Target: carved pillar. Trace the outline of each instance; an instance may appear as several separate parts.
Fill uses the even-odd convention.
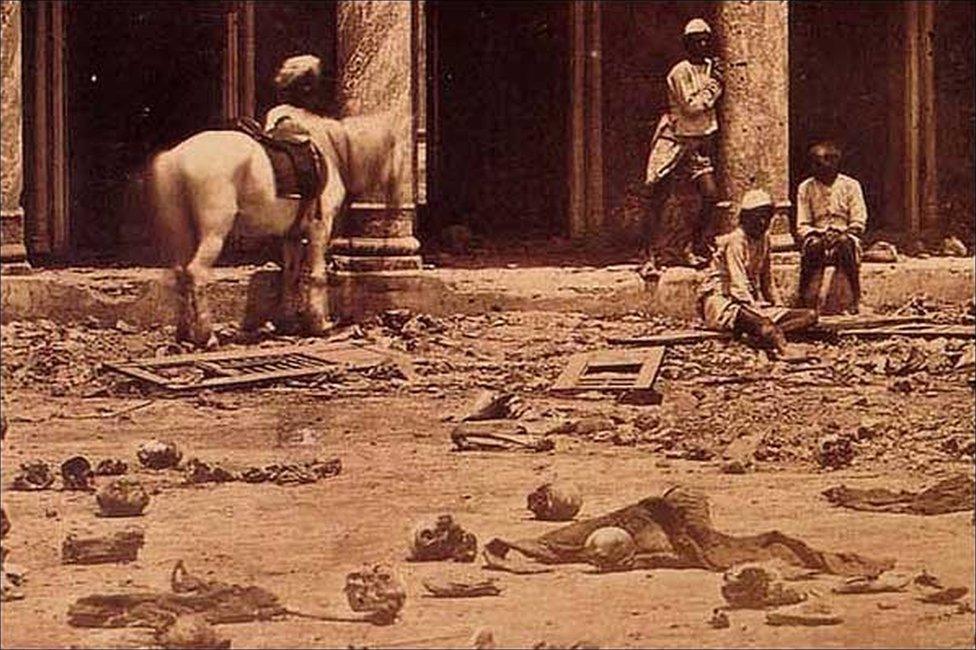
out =
[[[725,194],[734,207],[745,191],[752,187],[763,187],[770,192],[781,210],[773,231],[783,231],[785,214],[789,207],[789,126],[788,2],[744,2],[737,0],[725,0],[716,7],[716,28],[721,55],[727,66],[724,95],[720,108],[721,158],[719,165]]]
[[[21,196],[23,187],[22,101],[21,32],[21,2],[12,0],[3,0],[0,4],[0,174],[0,260],[4,265],[13,264],[25,267],[27,257],[24,232],[24,211],[21,205]]]
[[[416,95],[414,38],[423,8],[420,3],[379,0],[346,0],[339,3],[337,9],[337,67],[339,83],[338,94],[343,116],[384,113],[391,115],[397,134],[397,147],[394,155],[398,178],[397,205],[388,205],[382,196],[358,197],[340,224],[332,246],[333,258],[340,273],[420,271],[419,242],[414,235],[416,204],[416,146],[415,123]]]

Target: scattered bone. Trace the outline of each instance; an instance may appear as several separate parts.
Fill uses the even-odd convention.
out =
[[[150,496],[142,484],[133,479],[121,478],[113,481],[100,490],[96,497],[102,517],[132,517],[142,515],[150,500]]]
[[[827,603],[816,601],[812,601],[766,613],[766,624],[773,626],[815,626],[836,625],[843,622],[843,618]]]
[[[493,578],[479,580],[435,579],[423,580],[423,585],[432,596],[440,598],[464,598],[490,596],[499,596],[503,590],[497,585],[497,580]]]
[[[731,607],[756,609],[801,603],[806,597],[798,591],[785,585],[780,574],[776,570],[762,564],[746,564],[730,568],[724,575],[724,582],[721,588],[722,594]]]
[[[543,484],[527,496],[527,508],[534,513],[537,519],[548,521],[567,521],[572,519],[579,511],[582,505],[582,498],[579,488],[575,484],[561,481],[561,482]]]
[[[157,632],[156,639],[160,646],[168,650],[212,650],[231,648],[231,640],[219,638],[214,628],[201,615],[180,615],[169,625]]]
[[[102,459],[96,466],[94,472],[96,476],[117,476],[125,474],[128,470],[128,466],[125,461],[118,459]]]
[[[98,537],[81,537],[76,533],[69,533],[62,545],[62,564],[92,564],[115,563],[128,563],[136,560],[139,549],[144,545],[144,531],[137,529],[129,529],[106,536]]]
[[[185,484],[221,483],[234,481],[238,478],[234,473],[226,469],[215,463],[211,465],[196,458],[191,458],[185,465]]]
[[[156,439],[143,443],[137,451],[137,456],[141,464],[148,469],[168,469],[176,467],[182,459],[182,453],[174,443],[161,441]]]
[[[880,593],[899,592],[905,590],[912,581],[912,576],[901,572],[891,571],[886,571],[875,577],[850,577],[843,583],[833,588],[833,593],[844,594],[857,594]]]
[[[417,524],[412,531],[409,545],[410,549],[409,560],[414,561],[426,561],[453,560],[457,562],[473,562],[477,552],[477,538],[454,521],[453,517],[448,514],[438,516],[435,521],[424,521]]]
[[[462,417],[460,421],[477,421],[503,419],[520,419],[529,417],[531,413],[531,407],[515,393],[495,393],[486,390],[480,393],[470,408],[468,413]]]
[[[918,599],[920,602],[934,604],[953,604],[968,593],[968,588],[959,586],[946,588],[922,595]]]
[[[725,612],[718,608],[714,609],[711,617],[709,620],[709,624],[712,628],[719,629],[725,629],[730,627],[730,621],[728,616]]]
[[[55,478],[49,465],[42,461],[36,461],[21,464],[19,473],[15,477],[11,485],[11,489],[21,491],[37,491],[49,489],[54,484]]]

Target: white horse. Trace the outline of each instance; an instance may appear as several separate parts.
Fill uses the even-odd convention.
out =
[[[349,200],[367,193],[395,201],[397,190],[396,143],[391,120],[386,114],[333,120],[301,107],[284,104],[271,109],[265,122],[272,126],[287,118],[307,133],[324,158],[326,181],[317,205],[305,206],[298,200],[278,198],[271,163],[262,146],[247,134],[236,131],[203,131],[155,157],[150,166],[150,185],[155,205],[156,224],[166,261],[176,274],[176,286],[180,295],[177,339],[208,347],[216,343],[204,293],[208,277],[236,220],[241,218],[253,232],[284,238],[281,303],[276,324],[286,329],[296,327],[311,335],[321,333],[327,325],[325,294],[326,252],[335,221]]]

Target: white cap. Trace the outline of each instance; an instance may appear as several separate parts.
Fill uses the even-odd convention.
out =
[[[744,194],[741,201],[740,208],[743,211],[756,209],[762,207],[771,207],[774,205],[771,197],[765,190],[759,189],[751,189]]]
[[[280,89],[288,86],[296,80],[308,74],[315,76],[321,75],[322,71],[322,63],[320,59],[313,55],[298,55],[286,59],[282,64],[275,78],[274,83],[276,87]]]
[[[684,35],[688,35],[698,33],[711,33],[712,30],[706,21],[700,18],[694,18],[687,23],[684,29]]]

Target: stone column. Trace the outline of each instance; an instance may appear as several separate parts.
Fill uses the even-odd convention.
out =
[[[341,0],[337,8],[337,93],[343,116],[386,114],[393,123],[397,137],[394,161],[398,181],[393,206],[382,196],[357,196],[338,225],[331,249],[335,267],[329,278],[330,309],[335,320],[354,320],[383,309],[399,306],[403,302],[397,294],[418,292],[421,263],[419,242],[414,235],[416,212],[416,113],[417,97],[416,68],[418,25],[423,19],[423,4],[415,0],[408,2],[388,0]]]
[[[339,101],[344,116],[387,113],[393,122],[397,137],[395,159],[398,181],[395,205],[388,205],[384,196],[358,196],[340,225],[333,247],[335,263],[341,271],[354,272],[416,271],[421,268],[418,240],[414,237],[415,205],[415,133],[414,120],[415,100],[413,32],[417,3],[382,0],[348,0],[338,4],[337,64]]]
[[[21,38],[21,2],[12,0],[1,0],[0,5],[0,100],[0,176],[0,260],[7,271],[13,266],[25,268],[27,256],[24,233],[24,211],[21,205],[21,196],[23,188],[22,98]]]
[[[786,1],[756,2],[745,0],[725,0],[717,6],[715,24],[721,56],[726,64],[725,87],[719,115],[721,129],[719,171],[724,192],[734,208],[744,192],[752,187],[763,187],[769,191],[781,209],[773,232],[784,229],[785,213],[789,208],[789,124],[788,5]]]

